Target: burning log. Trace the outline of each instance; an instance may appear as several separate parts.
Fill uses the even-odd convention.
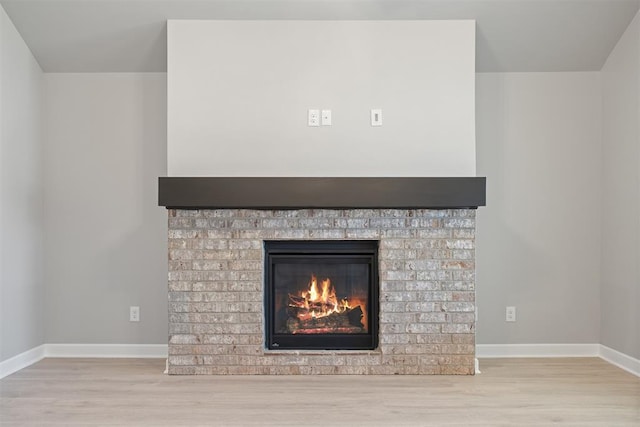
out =
[[[349,320],[350,324],[355,325],[359,325],[363,327],[365,326],[362,323],[362,319],[364,315],[362,310],[360,306],[358,306],[350,310],[345,313]]]
[[[335,291],[329,279],[324,279],[319,287],[316,277],[312,276],[308,291],[303,292],[299,295],[288,294],[288,300],[286,311],[288,318],[282,332],[287,333],[313,334],[320,333],[359,333],[367,331],[363,321],[364,316],[363,309],[360,305],[351,306],[348,299],[338,299]]]
[[[354,307],[339,313],[334,312],[326,316],[320,317],[313,317],[305,308],[289,307],[288,312],[289,317],[286,324],[288,334],[289,333],[359,333],[364,332],[364,326],[362,322],[363,312],[361,306]]]
[[[297,296],[290,294],[288,294],[289,299],[289,303],[290,307],[292,305],[296,307],[304,307],[306,303],[306,299],[305,298],[301,296]]]

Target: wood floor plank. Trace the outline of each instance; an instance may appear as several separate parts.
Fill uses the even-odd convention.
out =
[[[194,425],[221,426],[533,426],[557,425],[578,426],[640,426],[640,379],[597,358],[570,359],[485,359],[481,361],[482,374],[474,376],[169,376],[162,374],[165,360],[151,359],[46,359],[0,381],[0,424],[4,426],[65,425],[189,426]]]

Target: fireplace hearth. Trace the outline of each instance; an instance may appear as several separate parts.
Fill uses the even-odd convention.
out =
[[[316,241],[302,240],[298,241],[265,241],[265,318],[266,346],[270,349],[373,350],[378,346],[378,241]]]

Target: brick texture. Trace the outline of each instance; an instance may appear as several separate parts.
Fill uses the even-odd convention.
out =
[[[467,375],[474,373],[475,343],[475,210],[377,209],[340,210],[168,210],[169,252],[169,374],[411,374],[444,374]],[[371,351],[271,351],[265,349],[263,318],[263,240],[290,240],[294,239],[315,240],[330,239],[379,240],[380,311],[379,348]]]

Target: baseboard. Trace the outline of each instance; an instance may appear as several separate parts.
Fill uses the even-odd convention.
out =
[[[0,362],[0,379],[12,374],[41,360],[46,357],[75,358],[166,358],[168,353],[168,346],[164,344],[43,344],[4,361]],[[481,358],[567,357],[600,357],[604,360],[628,372],[640,377],[640,360],[600,344],[485,344],[476,346],[476,357]]]
[[[600,351],[599,356],[606,361],[618,367],[639,377],[640,377],[640,360],[632,357],[603,345],[600,345]]]
[[[511,358],[542,357],[598,357],[600,354],[600,344],[485,344],[476,346],[476,357],[481,358]]]
[[[12,374],[41,360],[45,357],[46,349],[46,345],[43,344],[24,352],[4,361],[0,362],[0,379]]]
[[[168,346],[165,344],[46,344],[45,357],[76,358],[166,358],[168,354]]]

